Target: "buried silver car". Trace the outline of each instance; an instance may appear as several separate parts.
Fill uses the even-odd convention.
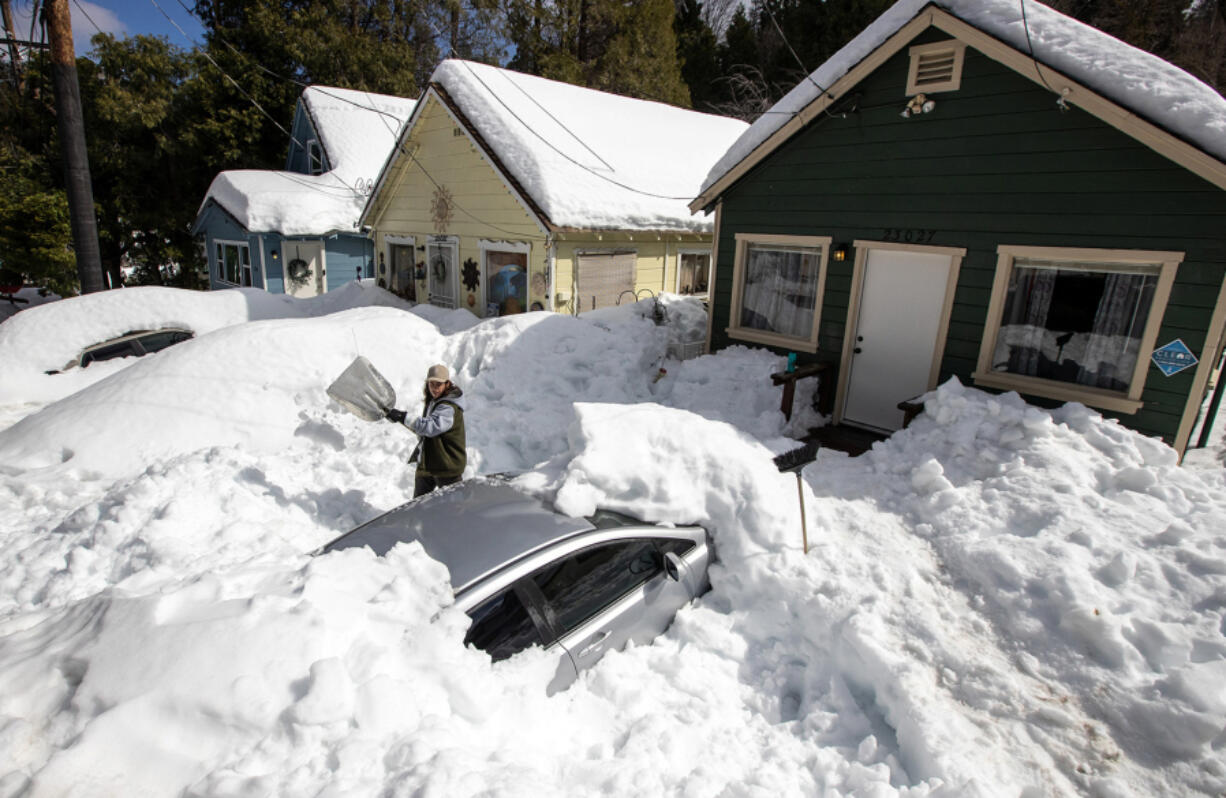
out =
[[[541,500],[503,480],[478,477],[435,492],[401,506],[357,528],[321,548],[321,553],[354,547],[368,547],[381,556],[399,542],[419,541],[427,554],[449,568],[457,606],[473,619],[464,641],[500,660],[536,644],[558,652],[559,666],[548,692],[562,689],[609,650],[620,648],[628,642],[647,643],[668,628],[677,610],[710,588],[707,571],[713,552],[708,533],[701,527],[662,527],[603,509],[584,519],[560,514]]]

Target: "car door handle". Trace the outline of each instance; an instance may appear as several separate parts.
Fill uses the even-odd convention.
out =
[[[580,658],[585,657],[600,648],[605,641],[612,633],[612,629],[606,629],[600,633],[597,637],[581,649],[576,655]]]

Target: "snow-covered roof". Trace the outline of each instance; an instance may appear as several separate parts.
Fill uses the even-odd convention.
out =
[[[210,186],[200,210],[212,198],[249,231],[304,235],[354,230],[362,212],[367,192],[386,160],[401,129],[416,105],[416,100],[331,87],[311,86],[304,90],[301,99],[312,121],[332,171],[315,176],[285,171],[263,170],[233,170],[219,173]]]
[[[451,59],[439,65],[431,77],[490,149],[492,154],[554,226],[565,228],[631,230],[711,230],[712,220],[691,215],[687,207],[713,162],[749,127],[743,121],[686,110],[665,104],[615,95],[472,62]]]
[[[698,195],[704,193],[820,95],[818,86],[829,88],[929,6],[939,8],[969,25],[1043,64],[1222,162],[1226,162],[1226,99],[1210,86],[1168,62],[1032,0],[1025,0],[1025,19],[1019,0],[900,0],[753,123],[711,169]]]

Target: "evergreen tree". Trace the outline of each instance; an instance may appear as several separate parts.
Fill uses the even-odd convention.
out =
[[[137,281],[199,287],[200,254],[189,230],[200,200],[219,164],[214,148],[198,149],[190,145],[198,125],[207,125],[211,110],[200,106],[186,89],[201,79],[199,69],[204,65],[197,55],[174,47],[161,37],[139,36],[117,40],[109,35],[94,36],[93,60],[79,59],[78,71],[83,76],[83,105],[89,137],[89,152],[98,216],[99,240],[104,270],[112,276],[112,284],[119,284],[121,267],[133,267]]]
[[[64,190],[48,186],[37,159],[8,143],[0,147],[0,223],[0,285],[10,286],[27,284],[46,287],[63,296],[74,295],[79,288],[75,257],[69,245],[72,240],[67,199]]]
[[[508,66],[532,74],[618,94],[689,106],[689,93],[682,75],[673,25],[674,9],[672,0],[567,0],[551,3],[535,0],[510,0],[507,6],[508,32],[516,54]]]
[[[677,0],[674,26],[682,78],[688,86],[693,107],[698,110],[710,112],[715,110],[715,103],[722,99],[714,80],[719,71],[718,52],[718,40],[703,11],[703,4],[698,0]]]

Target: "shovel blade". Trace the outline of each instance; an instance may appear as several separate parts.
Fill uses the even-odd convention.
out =
[[[364,356],[358,356],[327,389],[327,395],[340,404],[353,414],[367,421],[375,421],[383,418],[387,409],[395,405],[396,397],[395,392],[390,384]]]

